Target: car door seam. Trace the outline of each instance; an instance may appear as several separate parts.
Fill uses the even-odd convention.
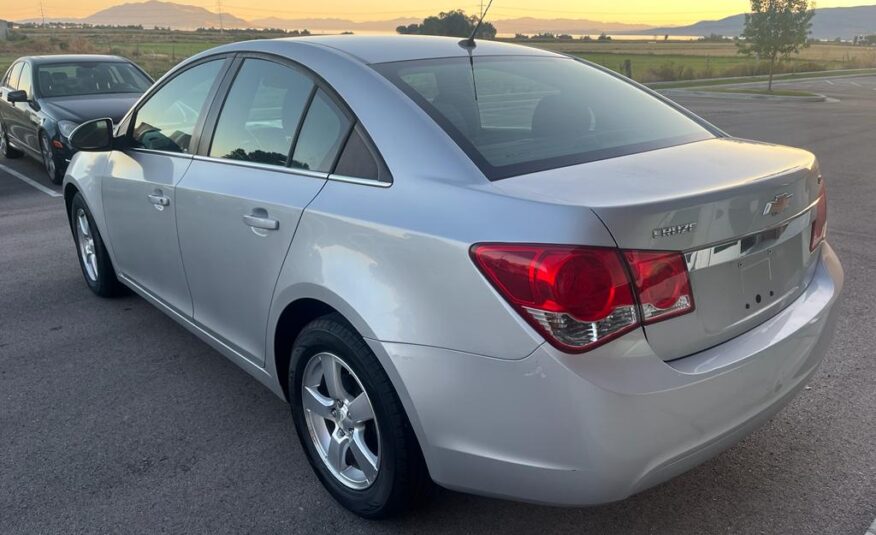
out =
[[[301,221],[312,203],[316,200],[329,182],[326,177],[323,182],[318,191],[313,195],[312,199],[305,204],[301,210],[287,247],[287,250],[281,263],[275,279],[268,310],[268,318],[273,308],[276,297],[278,284],[287,263],[295,237]],[[269,348],[273,347],[270,338],[270,330],[271,322],[267,321],[265,327],[265,353],[262,366],[267,367],[268,357],[267,359]]]

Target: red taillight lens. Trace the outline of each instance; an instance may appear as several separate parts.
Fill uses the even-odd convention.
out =
[[[689,281],[687,268],[683,255],[675,252],[625,251],[624,254],[632,272],[639,298],[643,323],[648,324],[691,312],[695,308]]]
[[[690,312],[695,309],[685,261],[681,253],[641,251],[623,251],[607,248],[542,245],[500,244],[480,244],[472,247],[471,253],[475,263],[491,283],[510,304],[553,345],[564,351],[579,353],[591,350],[638,327],[641,321],[652,323]],[[637,304],[629,274],[632,272],[639,300]]]
[[[476,264],[507,301],[553,345],[565,351],[582,352],[592,349],[635,328],[638,324],[638,314],[631,287],[619,250],[603,248],[504,244],[483,244],[472,247],[472,255]]]
[[[822,178],[818,201],[816,207],[816,215],[815,219],[812,223],[811,231],[810,252],[814,251],[820,244],[825,239],[827,226],[827,200],[826,189]]]

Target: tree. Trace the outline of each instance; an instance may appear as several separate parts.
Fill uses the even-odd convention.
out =
[[[412,24],[405,26],[400,26],[396,28],[397,33],[405,34],[431,35],[461,37],[469,37],[477,24],[479,17],[466,15],[462,9],[439,13],[439,15],[425,18],[421,24]],[[494,39],[496,35],[496,28],[491,24],[485,21],[478,31],[476,37],[484,39]]]
[[[745,25],[741,36],[743,40],[737,41],[738,53],[769,61],[769,91],[772,91],[773,77],[776,63],[787,58],[808,46],[808,37],[810,33],[815,12],[810,7],[808,0],[751,0],[751,13],[745,15]]]

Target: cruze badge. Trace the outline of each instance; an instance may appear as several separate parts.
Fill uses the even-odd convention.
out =
[[[654,229],[652,232],[652,237],[656,239],[659,238],[663,238],[691,232],[696,228],[697,222],[690,222],[690,223]]]
[[[777,216],[784,212],[790,205],[790,200],[793,196],[793,194],[783,193],[775,196],[771,201],[767,203],[763,212],[763,215]]]

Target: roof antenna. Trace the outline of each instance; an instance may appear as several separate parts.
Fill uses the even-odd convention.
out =
[[[462,47],[470,50],[476,47],[475,38],[477,33],[482,25],[486,15],[490,8],[493,0],[490,0],[486,7],[483,11],[475,27],[470,36],[466,39],[460,41],[459,45]]]

